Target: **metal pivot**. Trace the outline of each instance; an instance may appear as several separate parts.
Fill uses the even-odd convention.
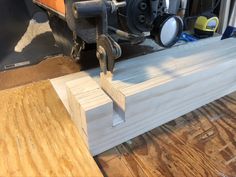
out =
[[[115,63],[115,59],[119,58],[121,55],[121,49],[119,45],[109,36],[103,34],[98,37],[97,44],[97,57],[99,61],[101,70],[106,74],[107,71],[113,72],[114,67]]]
[[[108,31],[108,13],[113,13],[119,9],[117,8],[123,7],[126,5],[126,1],[117,2],[116,0],[109,1],[99,0],[88,0],[84,1],[80,1],[73,3],[73,10],[75,18],[94,18],[96,19],[97,43],[97,58],[99,59],[100,65],[102,72],[106,73],[108,71],[113,71],[115,60],[121,56],[121,49],[119,45],[109,36]]]

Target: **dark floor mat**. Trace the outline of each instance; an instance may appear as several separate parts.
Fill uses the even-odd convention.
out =
[[[30,14],[24,1],[14,0],[0,0],[0,17],[5,17],[0,20],[1,25],[0,32],[0,71],[14,68],[38,63],[48,56],[52,56],[61,53],[59,49],[55,45],[55,41],[54,39],[48,23],[46,13],[38,11],[31,17],[34,19],[31,19]],[[20,50],[16,50],[17,46],[21,48]],[[44,20],[46,15],[46,21]]]

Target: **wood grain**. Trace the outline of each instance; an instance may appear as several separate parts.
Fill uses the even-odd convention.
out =
[[[125,108],[128,107],[133,110],[135,109],[129,107],[137,105],[132,103],[133,99],[132,97],[135,97],[137,103],[142,101],[142,98],[145,93],[151,97],[156,95],[152,95],[155,88],[157,90],[164,85],[174,83],[175,81],[179,83],[181,79],[189,77],[191,78],[187,81],[187,79],[184,84],[189,84],[188,81],[194,79],[196,74],[205,72],[203,76],[196,77],[196,79],[200,79],[200,77],[210,78],[210,74],[214,72],[214,71],[208,73],[207,70],[209,70],[220,65],[224,68],[226,64],[233,65],[227,62],[235,61],[236,51],[235,53],[236,45],[236,41],[233,39],[221,40],[206,43],[201,41],[193,44],[184,45],[174,48],[134,58],[127,61],[118,63],[114,72],[114,74],[101,74],[101,86],[121,108],[126,114],[129,110]],[[175,89],[175,83],[171,86]],[[215,50],[218,46],[222,46],[216,50]],[[166,93],[169,90],[165,89]],[[129,99],[131,103],[128,103]],[[219,72],[220,68],[218,68]]]
[[[200,176],[224,177],[222,176],[232,177],[236,177],[236,93],[232,94],[200,108],[194,111],[151,131],[118,146],[96,157],[97,162],[105,175],[111,177],[132,176],[122,172],[128,171],[133,176],[163,176],[167,177]],[[110,170],[117,168],[119,165],[119,171]]]
[[[105,93],[95,81],[89,76],[85,76],[66,83],[68,99],[69,101],[69,105],[71,112],[71,117],[78,129],[80,134],[83,138],[85,143],[88,147],[91,153],[93,154],[96,152],[96,148],[93,147],[100,143],[101,136],[96,136],[96,134],[100,134],[103,128],[112,127],[113,123],[112,119],[113,117],[113,102]]]
[[[16,177],[52,176],[102,176],[95,162],[89,153],[76,128],[72,122],[60,99],[57,96],[49,81],[41,82],[3,91],[0,92],[0,172],[0,176],[3,177],[11,176]]]

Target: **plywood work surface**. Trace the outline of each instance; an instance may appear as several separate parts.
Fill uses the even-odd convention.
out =
[[[191,177],[195,176],[228,177],[236,177],[236,93],[233,93],[205,106],[157,128],[120,145],[97,156],[96,159],[101,169],[106,176],[113,177],[139,176],[146,177],[152,177],[156,176],[161,177]]]
[[[49,81],[41,82],[3,91],[0,92],[0,177],[4,177],[11,176],[16,177],[52,176],[68,177],[71,176],[103,176],[87,149],[78,132],[62,103],[55,92]]]

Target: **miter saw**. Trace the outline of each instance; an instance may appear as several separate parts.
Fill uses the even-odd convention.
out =
[[[100,0],[34,0],[34,2],[45,9],[49,15],[49,19],[51,22],[53,31],[58,31],[63,27],[58,23],[54,23],[59,19],[65,22],[73,35],[73,44],[70,51],[71,56],[75,59],[79,61],[82,50],[83,52],[89,44],[96,44],[97,52],[97,58],[99,59],[101,70],[105,73],[109,71],[113,72],[115,60],[121,56],[122,52],[120,44],[127,42],[133,44],[138,44],[142,42],[147,38],[151,38],[163,47],[170,47],[176,43],[182,33],[183,25],[181,18],[174,14],[178,11],[173,9],[179,9],[179,0]]]

